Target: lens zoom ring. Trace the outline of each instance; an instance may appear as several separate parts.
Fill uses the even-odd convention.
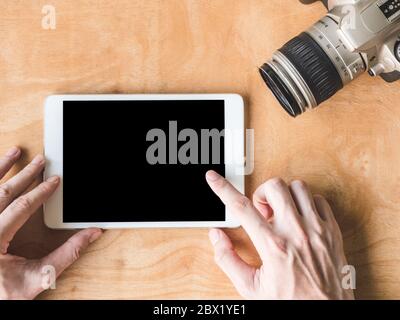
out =
[[[305,81],[313,94],[317,104],[319,104],[328,99],[338,91],[343,88],[342,80],[337,70],[329,57],[312,37],[306,33],[301,33],[300,35],[294,38],[283,46],[279,51],[285,55],[298,71]]]

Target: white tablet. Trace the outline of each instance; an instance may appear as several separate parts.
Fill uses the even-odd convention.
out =
[[[158,95],[59,95],[47,97],[45,104],[44,143],[46,160],[45,177],[60,175],[62,184],[45,205],[44,216],[46,225],[51,228],[61,229],[94,227],[107,228],[180,227],[238,227],[237,223],[221,202],[209,188],[205,180],[205,174],[210,168],[225,176],[239,191],[244,192],[244,112],[243,99],[237,94],[162,94]]]

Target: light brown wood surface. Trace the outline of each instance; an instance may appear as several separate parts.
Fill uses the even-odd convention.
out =
[[[323,15],[325,8],[319,3],[306,6],[295,0],[110,0],[60,1],[1,0],[0,8],[0,153],[15,144],[25,149],[24,158],[12,173],[20,169],[36,153],[42,152],[42,108],[45,97],[51,94],[68,93],[196,93],[235,92],[245,97],[249,128],[255,128],[255,171],[247,180],[247,194],[251,195],[257,186],[270,177],[281,176],[287,180],[299,178],[308,181],[314,192],[324,194],[332,204],[344,235],[345,247],[349,261],[357,270],[357,298],[400,298],[400,153],[398,145],[400,138],[400,83],[388,84],[365,75],[350,85],[321,107],[294,120],[286,115],[260,79],[257,69],[282,44],[305,29]],[[57,289],[39,296],[48,299],[115,298],[239,298],[233,286],[215,265],[206,230],[187,229],[183,230],[109,230],[69,269],[57,280]],[[40,257],[63,242],[70,233],[46,229],[39,211],[20,232],[13,243],[12,252],[32,257]],[[229,231],[241,255],[252,264],[259,260],[248,238],[242,230]],[[57,22],[55,31],[41,28],[42,7],[47,4],[55,6]],[[94,160],[79,156],[85,164]],[[179,197],[179,186],[175,188]]]

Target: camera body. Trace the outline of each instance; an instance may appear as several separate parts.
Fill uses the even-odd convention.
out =
[[[294,117],[319,105],[366,71],[372,76],[381,76],[386,82],[393,82],[400,79],[400,0],[322,0],[328,10],[327,14],[307,30],[287,43],[273,55],[272,59],[260,68],[261,75],[268,86],[288,113]],[[303,4],[311,2],[303,0]]]
[[[337,35],[340,40],[350,52],[360,52],[364,60],[369,71],[372,76],[381,75],[386,81],[391,82],[400,79],[400,49],[399,45],[400,41],[400,0],[376,1],[350,0],[332,0],[328,2],[328,12],[327,16],[335,20],[338,24]]]

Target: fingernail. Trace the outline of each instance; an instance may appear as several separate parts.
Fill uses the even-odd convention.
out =
[[[35,156],[31,163],[34,164],[39,165],[43,164],[45,160],[44,159],[43,155],[38,155],[36,156]]]
[[[209,238],[212,244],[214,245],[219,241],[220,237],[220,231],[217,229],[211,229],[209,233]]]
[[[89,239],[89,243],[92,243],[98,239],[102,234],[103,233],[101,229],[100,229],[96,231],[91,235],[91,237]]]
[[[53,176],[47,179],[47,182],[53,183],[57,184],[55,183],[59,183],[60,179],[58,176]]]
[[[220,175],[216,172],[212,170],[206,173],[206,179],[211,182],[213,182],[221,178],[221,175]]]
[[[20,151],[20,149],[18,147],[14,146],[8,150],[5,155],[8,157],[13,157],[17,155]]]

